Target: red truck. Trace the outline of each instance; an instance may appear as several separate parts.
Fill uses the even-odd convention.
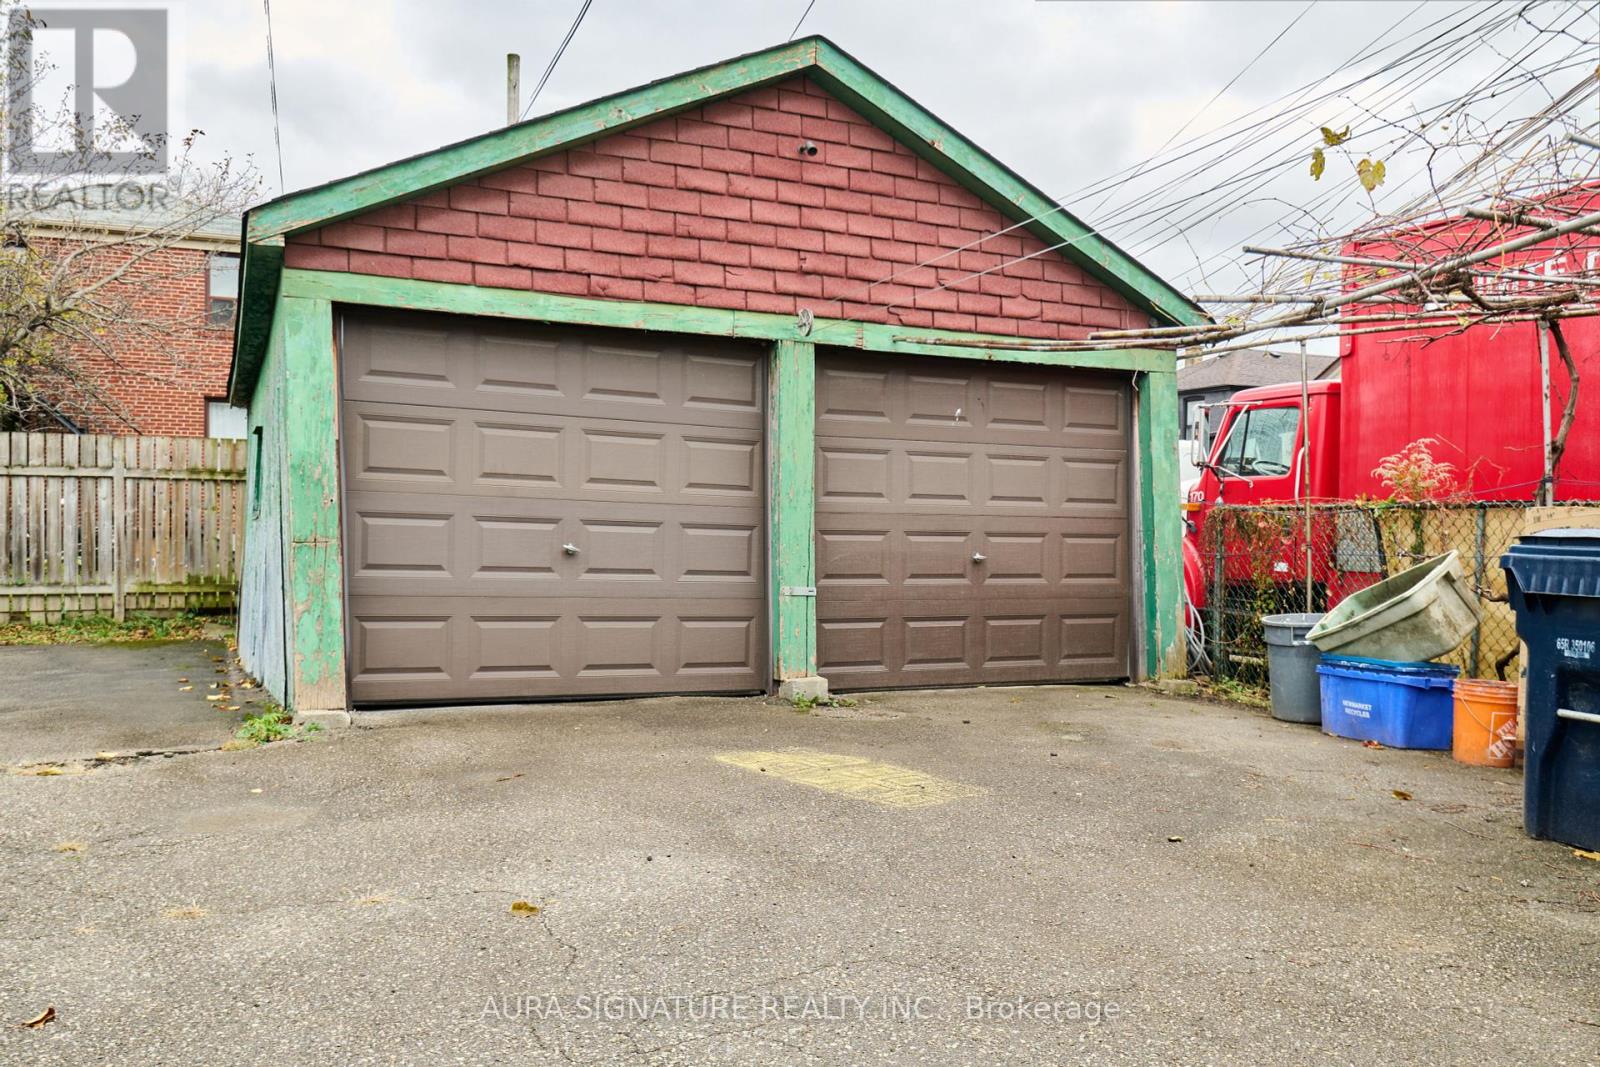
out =
[[[1374,472],[1382,461],[1417,441],[1426,441],[1435,459],[1454,467],[1454,499],[1534,501],[1544,475],[1546,416],[1541,409],[1544,387],[1536,323],[1523,322],[1451,332],[1443,328],[1399,334],[1359,334],[1342,338],[1341,380],[1308,383],[1309,412],[1303,412],[1300,383],[1243,390],[1230,400],[1200,477],[1182,505],[1191,530],[1185,544],[1185,586],[1193,605],[1203,607],[1211,575],[1201,574],[1203,533],[1209,511],[1218,505],[1345,501],[1388,498],[1393,491]],[[1579,372],[1580,402],[1553,484],[1553,500],[1600,500],[1600,316],[1564,319],[1561,326]],[[1328,553],[1313,553],[1313,583],[1325,607],[1371,582],[1375,575],[1339,571]],[[1287,583],[1305,582],[1305,545],[1298,530],[1272,562],[1273,576]],[[1548,426],[1558,427],[1571,384],[1552,343],[1548,353],[1550,388]],[[1594,262],[1554,259],[1548,269],[1558,272],[1594,270]]]

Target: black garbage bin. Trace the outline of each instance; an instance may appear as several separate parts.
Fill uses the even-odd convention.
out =
[[[1518,633],[1527,646],[1526,747],[1524,822],[1528,835],[1556,840],[1587,849],[1600,849],[1600,530],[1558,529],[1521,538],[1502,558]]]

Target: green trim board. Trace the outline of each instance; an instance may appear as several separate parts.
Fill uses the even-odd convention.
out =
[[[1185,672],[1186,655],[1181,588],[1182,572],[1182,517],[1178,507],[1180,488],[1176,444],[1180,422],[1175,369],[1141,372],[1136,382],[1137,459],[1142,583],[1144,676],[1149,677],[1181,677]]]
[[[277,304],[283,344],[286,472],[282,489],[286,520],[284,585],[288,596],[289,693],[296,711],[344,710],[347,705],[345,667],[339,454],[336,428],[338,396],[332,303],[326,299],[280,296]]]
[[[814,523],[815,399],[815,346],[808,342],[781,339],[773,344],[768,379],[769,551],[772,675],[777,682],[816,675],[816,615]]]
[[[962,342],[1017,342],[1015,337],[864,323],[851,320],[816,318],[808,334],[791,315],[567,296],[530,291],[289,268],[282,272],[281,295],[354,304],[561,323],[765,340],[826,341],[827,345],[867,351],[1125,371],[1174,370],[1176,357],[1170,350],[1124,349],[1081,351],[1047,351],[966,347]],[[939,344],[920,343],[920,339],[950,342]]]

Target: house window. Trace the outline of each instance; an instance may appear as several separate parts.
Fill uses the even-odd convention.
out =
[[[206,436],[211,438],[242,439],[246,437],[248,415],[247,408],[232,406],[226,400],[216,399],[206,401]]]
[[[233,322],[239,287],[239,255],[230,253],[214,253],[209,257],[208,270],[208,323],[213,326],[229,326]]]

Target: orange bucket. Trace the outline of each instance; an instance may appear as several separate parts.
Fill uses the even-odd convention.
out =
[[[1518,710],[1518,685],[1513,682],[1470,679],[1458,679],[1454,686],[1454,714],[1452,752],[1457,761],[1473,765],[1506,768],[1511,767],[1515,752]]]

